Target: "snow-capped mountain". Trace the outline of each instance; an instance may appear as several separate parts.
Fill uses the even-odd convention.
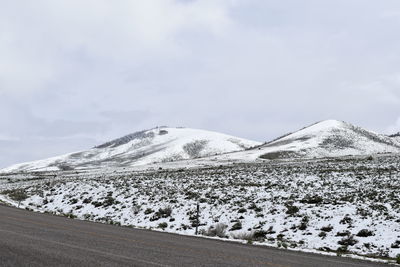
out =
[[[331,157],[351,155],[367,155],[381,153],[396,153],[400,152],[400,146],[390,138],[384,135],[375,133],[342,121],[332,120],[327,120],[312,125],[296,132],[277,139],[271,142],[265,144],[260,147],[260,151],[262,151],[261,158],[272,158],[303,157]]]
[[[334,120],[326,120],[310,126],[263,144],[257,142],[209,131],[185,128],[175,128],[161,127],[134,133],[98,146],[89,150],[37,161],[19,164],[0,170],[2,172],[58,170],[88,169],[103,167],[113,168],[118,167],[128,167],[155,168],[159,167],[172,168],[190,166],[204,166],[234,162],[252,162],[264,159],[313,158],[370,155],[384,153],[400,153],[400,136],[396,135],[389,136],[372,132],[345,122]]]
[[[221,160],[240,161],[253,161],[259,159],[311,158],[334,157],[353,155],[369,155],[381,153],[400,153],[400,143],[392,137],[372,132],[345,122],[334,120],[326,120],[304,128],[296,132],[291,133],[255,148],[246,151],[221,155],[217,158]]]
[[[158,127],[153,129],[137,132],[103,144],[89,150],[69,154],[37,161],[19,164],[1,170],[1,172],[28,171],[61,170],[86,169],[100,167],[130,167],[161,162],[166,162],[203,157],[236,151],[241,151],[259,145],[261,143],[215,132],[186,128],[178,128]]]

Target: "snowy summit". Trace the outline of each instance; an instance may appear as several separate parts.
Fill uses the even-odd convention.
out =
[[[266,153],[261,156],[266,159],[271,158],[302,157],[337,157],[351,155],[367,155],[381,153],[396,153],[400,152],[400,147],[393,139],[384,135],[375,133],[342,121],[332,120],[327,120],[312,125],[296,132],[277,139],[262,146],[261,150]]]
[[[178,162],[174,166],[193,166],[222,164],[236,162],[253,162],[261,159],[268,160],[295,158],[314,158],[368,155],[387,153],[400,153],[400,142],[399,137],[374,133],[346,122],[334,120],[328,120],[319,122],[295,132],[287,134],[270,142],[262,144],[258,142],[248,140],[219,133],[195,129],[183,128],[158,127],[153,129],[137,132],[108,142],[86,151],[77,152],[44,160],[20,164],[1,170],[3,172],[60,170],[90,169],[103,167],[110,168],[144,166],[148,167],[156,163],[158,167],[162,166],[168,168],[173,166],[167,162]],[[180,160],[190,160],[183,163]]]
[[[296,132],[287,134],[270,142],[268,142],[258,147],[249,150],[218,156],[219,161],[251,162],[260,159],[272,160],[294,158],[314,158],[333,157],[369,155],[385,153],[400,153],[400,140],[382,134],[378,134],[353,125],[346,122],[335,120],[325,120],[304,128]]]
[[[100,167],[127,167],[197,158],[244,150],[261,144],[257,142],[236,137],[215,132],[186,128],[158,127],[148,130],[140,131],[103,144],[89,150],[69,154],[42,160],[14,165],[2,170],[3,172],[26,171],[70,170],[75,169],[86,169]]]

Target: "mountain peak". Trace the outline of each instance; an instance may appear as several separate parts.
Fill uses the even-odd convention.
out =
[[[323,130],[335,128],[341,128],[347,126],[345,125],[349,125],[349,123],[345,123],[347,122],[336,120],[331,119],[327,120],[324,120],[313,124],[309,126],[302,129],[303,130],[307,129],[314,130]]]
[[[352,155],[364,155],[378,153],[396,153],[400,152],[400,146],[392,138],[369,131],[346,122],[335,120],[326,120],[311,125],[293,133],[288,134],[280,138],[266,144],[261,147],[264,154],[260,157],[269,159],[274,158],[303,157],[330,157]]]
[[[330,133],[333,131],[338,131],[345,128],[354,127],[350,124],[342,121],[336,120],[331,120],[333,119],[329,120],[326,120],[318,122],[303,128],[293,133],[288,134],[279,139],[275,140],[271,143],[278,141],[282,139],[286,139],[290,138],[291,139],[296,138],[300,136],[320,136],[325,134]]]
[[[156,126],[156,127],[146,130],[138,131],[113,140],[107,142],[97,146],[95,148],[117,147],[128,143],[136,139],[142,139],[146,138],[153,137],[156,135],[163,135],[168,134],[168,126]],[[184,129],[184,127],[177,127],[174,129]]]
[[[31,171],[48,170],[71,169],[82,169],[102,167],[128,167],[197,158],[211,156],[248,149],[252,147],[260,145],[261,143],[211,131],[179,127],[169,127],[163,126],[154,128],[147,130],[139,131],[105,143],[88,150],[43,160],[15,165],[5,169],[2,171]]]

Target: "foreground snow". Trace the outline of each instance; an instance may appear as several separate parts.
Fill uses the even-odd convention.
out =
[[[155,229],[184,234],[194,234],[196,222],[196,203],[200,202],[200,231],[206,235],[213,235],[212,227],[227,225],[222,236],[226,238],[250,239],[260,244],[305,250],[320,251],[349,252],[377,257],[396,257],[400,252],[400,207],[399,203],[400,171],[400,155],[382,155],[372,158],[368,157],[283,161],[253,164],[244,164],[196,169],[132,172],[117,170],[107,173],[94,172],[25,174],[0,176],[0,188],[6,189],[25,188],[30,197],[22,202],[22,207],[100,222]]]

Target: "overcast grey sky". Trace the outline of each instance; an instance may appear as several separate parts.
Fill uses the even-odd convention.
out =
[[[264,141],[320,120],[335,119],[344,120],[375,131],[386,133],[400,131],[400,1],[396,0],[124,0],[117,1],[102,0],[0,1],[0,167],[23,161],[39,159],[64,153],[89,148],[106,140],[158,125],[183,126],[213,130],[260,141]]]

